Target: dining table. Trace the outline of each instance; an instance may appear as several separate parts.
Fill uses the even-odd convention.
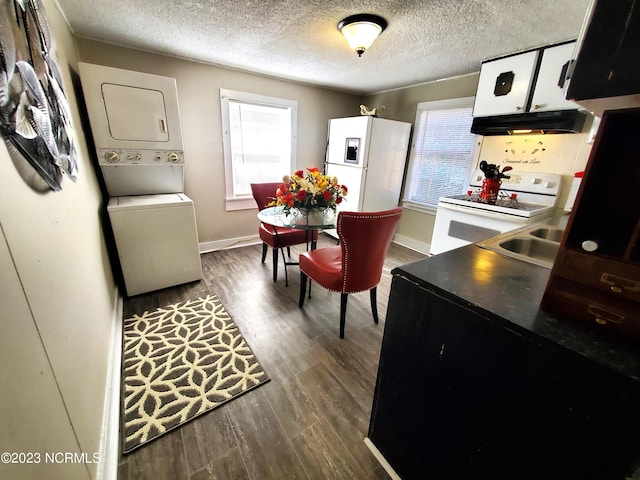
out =
[[[323,230],[336,229],[336,223],[337,215],[330,215],[322,216],[323,223],[309,222],[308,218],[294,212],[289,213],[285,211],[284,206],[272,206],[259,211],[257,215],[258,219],[264,224],[271,225],[277,237],[278,233],[278,229],[297,229],[306,231],[306,246],[307,250],[314,250],[316,247],[316,240],[317,236],[313,233]],[[299,265],[299,262],[288,262],[285,257],[283,250],[282,252],[283,260],[285,267],[285,285],[288,285],[287,266],[294,265]],[[303,218],[307,218],[306,222]]]

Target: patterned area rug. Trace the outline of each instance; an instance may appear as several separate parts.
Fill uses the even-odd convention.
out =
[[[216,295],[171,305],[124,320],[123,329],[124,344],[123,349],[123,453],[127,453],[194,418],[227,402],[269,380],[253,353]]]

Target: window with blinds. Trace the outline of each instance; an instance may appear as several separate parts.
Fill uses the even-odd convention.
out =
[[[285,174],[289,174],[294,170],[295,160],[296,102],[287,100],[222,89],[221,98],[223,129],[223,138],[227,210],[254,208],[255,203],[251,194],[250,183],[280,181]]]
[[[407,204],[435,210],[440,196],[460,194],[467,190],[471,169],[475,160],[476,136],[470,132],[472,120],[473,96],[457,99],[420,103],[417,110],[413,142],[404,199]]]

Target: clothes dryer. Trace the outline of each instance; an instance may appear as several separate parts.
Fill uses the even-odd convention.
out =
[[[88,114],[99,167],[106,186],[109,197],[171,193],[182,193],[184,188],[184,153],[176,82],[173,78],[79,62],[79,68],[84,98]]]

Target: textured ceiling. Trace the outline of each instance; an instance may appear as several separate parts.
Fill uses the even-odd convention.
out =
[[[368,94],[479,71],[481,60],[577,37],[590,0],[365,0],[282,0],[276,1],[244,0],[56,0],[76,35],[101,41],[346,91]],[[360,59],[335,26],[342,18],[357,13],[374,13],[384,17],[390,25]]]

